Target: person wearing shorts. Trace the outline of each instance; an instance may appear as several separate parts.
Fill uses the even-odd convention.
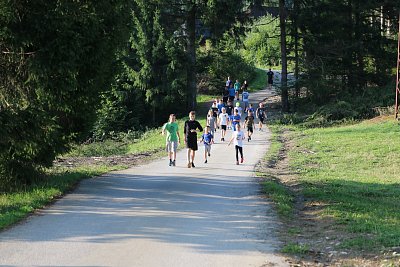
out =
[[[227,129],[230,129],[232,125],[233,115],[233,111],[234,109],[233,104],[230,100],[227,104],[226,109],[225,107],[226,111],[227,115],[228,113],[228,118],[229,120],[228,119]]]
[[[224,136],[225,138],[227,127],[227,125],[229,120],[229,116],[226,112],[226,108],[224,107],[220,110],[223,111],[219,114],[218,123],[218,124],[221,128],[221,141],[225,141]]]
[[[259,131],[262,131],[262,126],[266,117],[266,115],[265,108],[263,103],[259,103],[259,106],[256,111],[256,116],[259,120]]]
[[[248,139],[248,143],[251,139],[251,137],[253,133],[254,125],[254,116],[252,112],[248,110],[247,115],[245,118],[244,125],[246,127],[247,131]]]
[[[199,132],[203,131],[203,129],[199,122],[195,120],[195,111],[191,111],[189,114],[189,120],[185,121],[184,128],[185,140],[184,138],[187,149],[187,162],[188,162],[187,166],[188,168],[195,167],[194,163],[195,153],[198,149],[197,140],[197,132]]]
[[[177,150],[180,140],[178,125],[176,122],[176,118],[175,114],[170,114],[169,118],[169,122],[164,124],[162,128],[162,135],[166,135],[164,134],[167,133],[166,138],[166,148],[169,158],[169,166],[175,166],[176,164],[176,154]]]
[[[204,128],[204,133],[201,138],[200,142],[203,142],[205,151],[204,152],[204,159],[205,159],[204,163],[207,163],[207,155],[210,156],[211,156],[211,146],[214,142],[213,136],[211,132],[210,131],[210,127],[208,126]]]

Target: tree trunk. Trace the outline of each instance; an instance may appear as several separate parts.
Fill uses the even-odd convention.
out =
[[[293,19],[294,35],[294,41],[295,61],[295,67],[294,72],[295,80],[295,93],[297,100],[300,96],[300,87],[298,82],[299,76],[299,42],[298,23],[298,12],[300,11],[299,6],[299,0],[294,0],[294,15]]]
[[[196,27],[196,4],[191,2],[188,7],[188,11],[186,21],[186,28],[188,37],[187,44],[187,55],[188,61],[187,78],[187,82],[188,110],[195,110],[197,105],[196,99],[197,95],[196,80],[196,71],[195,67],[196,63],[196,37],[195,33]]]
[[[281,33],[280,37],[281,45],[281,59],[282,63],[281,82],[281,89],[282,111],[284,112],[288,112],[289,110],[288,90],[287,85],[287,70],[286,39],[286,17],[285,0],[279,0],[279,7],[280,25],[280,29]]]

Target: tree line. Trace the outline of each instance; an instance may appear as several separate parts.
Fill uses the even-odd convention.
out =
[[[8,190],[40,180],[42,170],[52,165],[53,158],[69,150],[71,142],[80,142],[91,136],[100,136],[112,131],[124,131],[157,124],[160,114],[171,112],[177,113],[196,108],[196,69],[211,73],[212,67],[198,65],[196,52],[204,39],[199,32],[199,21],[210,33],[207,39],[212,42],[214,48],[202,53],[200,64],[211,65],[210,57],[218,48],[219,39],[227,33],[234,39],[238,37],[248,17],[246,13],[247,1],[221,0],[180,0],[48,1],[17,1],[5,0],[0,3],[0,190]],[[222,62],[235,53],[223,51]],[[217,68],[219,75],[226,75]]]
[[[101,138],[114,131],[140,130],[166,119],[159,114],[183,113],[196,108],[196,96],[199,89],[219,93],[219,83],[230,75],[241,80],[250,80],[254,72],[254,63],[278,62],[277,53],[281,55],[282,77],[281,93],[284,111],[293,111],[303,99],[313,106],[320,106],[333,101],[353,99],[362,103],[364,96],[371,93],[370,88],[380,88],[390,83],[396,61],[396,38],[399,9],[398,1],[348,0],[344,1],[324,0],[185,0],[44,1],[17,1],[5,0],[0,2],[0,190],[6,190],[34,182],[43,169],[50,166],[56,156],[68,151],[71,143],[85,141],[88,137]],[[251,20],[255,13],[265,14],[271,7],[279,11],[276,18],[262,22],[279,27],[279,52],[276,36],[253,34],[254,41],[246,42],[244,32],[254,30]],[[287,69],[293,69],[297,81],[292,89],[286,83]],[[244,55],[237,52],[241,49],[247,51]]]

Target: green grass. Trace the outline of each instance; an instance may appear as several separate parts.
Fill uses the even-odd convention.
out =
[[[267,78],[266,71],[263,69],[257,68],[256,71],[256,77],[251,81],[249,81],[249,91],[252,92],[258,91],[266,88],[267,84],[266,85]]]
[[[262,171],[256,174],[264,178],[262,182],[263,192],[274,202],[276,210],[279,216],[283,219],[290,219],[293,217],[294,205],[294,196],[291,191],[282,184],[274,177],[269,174]],[[283,144],[280,139],[282,128],[283,127],[272,125],[269,128],[273,128],[273,133],[270,139],[270,146],[263,160],[265,163],[263,164],[274,165],[279,159],[279,154],[283,146]]]
[[[298,145],[289,154],[292,169],[299,174],[304,197],[326,204],[321,215],[332,218],[352,233],[352,240],[345,241],[342,246],[363,249],[400,246],[400,155],[400,127],[398,123],[393,121],[386,121],[377,123],[365,122],[348,126],[302,130],[298,129],[292,137]]]
[[[263,188],[263,192],[275,203],[275,207],[277,212],[281,218],[285,219],[289,219],[293,218],[294,202],[294,197],[292,193],[284,185],[280,184],[277,180],[272,177],[265,177],[265,179],[262,183]]]
[[[70,190],[81,180],[87,178],[99,175],[114,170],[122,168],[119,166],[107,167],[103,166],[101,167],[79,168],[71,171],[56,169],[51,170],[45,180],[42,182],[33,186],[25,188],[25,190],[12,193],[0,194],[0,229],[3,229],[19,221],[24,218],[36,209],[41,208],[57,199]]]
[[[310,249],[309,245],[305,244],[289,243],[288,242],[281,250],[281,252],[289,254],[306,254]]]

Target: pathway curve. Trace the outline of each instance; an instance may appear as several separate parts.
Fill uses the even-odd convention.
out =
[[[269,133],[256,131],[252,141],[246,142],[244,147],[245,161],[243,165],[235,165],[234,147],[217,141],[213,146],[208,165],[203,163],[203,148],[201,144],[195,162],[196,168],[186,168],[185,150],[178,152],[177,167],[169,167],[166,158],[158,160],[146,165],[107,174],[97,178],[84,180],[76,190],[37,215],[32,216],[26,221],[0,234],[0,266],[142,266],[146,267],[159,266],[230,266],[287,266],[283,258],[275,254],[280,244],[276,237],[276,230],[279,223],[270,204],[262,195],[253,171],[255,165],[267,150]],[[264,90],[250,95],[251,102],[255,103],[271,93]],[[221,140],[218,133],[215,140]]]

